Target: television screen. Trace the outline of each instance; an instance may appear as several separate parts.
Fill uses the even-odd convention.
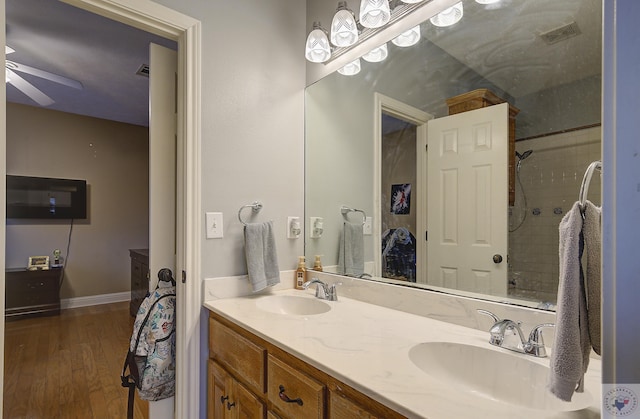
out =
[[[86,219],[86,180],[79,180],[7,175],[6,218],[64,219]]]

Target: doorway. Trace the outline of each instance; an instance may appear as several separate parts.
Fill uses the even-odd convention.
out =
[[[178,77],[178,123],[177,202],[181,203],[177,209],[178,219],[182,221],[177,226],[177,252],[176,269],[184,280],[178,282],[177,379],[175,417],[199,417],[200,403],[199,392],[200,376],[199,350],[200,292],[197,279],[199,275],[199,246],[197,234],[200,228],[199,209],[200,184],[199,180],[200,164],[198,156],[200,107],[198,99],[199,85],[199,58],[200,22],[152,2],[127,7],[104,1],[71,0],[66,2],[76,6],[147,31],[151,31],[179,43],[178,66],[180,70]],[[6,133],[0,134],[0,145],[6,149]],[[6,124],[6,103],[2,100],[2,117]],[[6,167],[2,166],[2,174],[6,174]],[[1,233],[4,248],[4,229]],[[188,336],[186,332],[196,330]],[[4,251],[2,258],[4,266]]]

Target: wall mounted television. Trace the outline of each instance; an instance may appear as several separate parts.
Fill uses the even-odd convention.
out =
[[[24,176],[6,175],[6,218],[36,219],[85,219],[87,215],[87,189],[85,180],[78,180]]]

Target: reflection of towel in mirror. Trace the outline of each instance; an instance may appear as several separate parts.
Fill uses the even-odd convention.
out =
[[[601,208],[596,206],[588,200],[585,203],[585,216],[583,228],[584,242],[586,258],[586,267],[585,271],[586,283],[587,309],[589,332],[592,347],[597,354],[601,354],[601,260]]]
[[[355,276],[361,276],[364,272],[364,248],[363,225],[345,222],[344,227],[339,242],[338,270],[340,274]]]
[[[571,209],[563,218],[559,227],[559,244],[560,272],[559,281],[555,339],[550,361],[550,372],[547,386],[552,393],[564,401],[570,401],[574,391],[583,392],[584,388],[584,375],[588,366],[591,347],[587,322],[586,299],[583,274],[580,260],[583,252],[582,217],[577,201]]]
[[[244,229],[245,247],[246,260],[248,271],[248,276],[254,292],[260,291],[267,287],[272,286],[280,282],[280,274],[278,264],[272,220],[264,223],[255,223],[247,224]]]

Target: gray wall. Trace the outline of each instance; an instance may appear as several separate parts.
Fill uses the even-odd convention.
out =
[[[298,255],[303,255],[303,239],[286,239],[286,216],[303,216],[304,138],[303,128],[305,73],[304,47],[305,33],[305,3],[285,0],[243,1],[204,1],[158,0],[157,2],[200,20],[202,24],[202,171],[202,198],[203,220],[205,211],[222,212],[224,217],[224,239],[208,239],[202,238],[202,276],[206,278],[240,275],[247,273],[243,247],[243,229],[236,216],[240,207],[256,200],[262,201],[264,208],[253,220],[257,222],[274,220],[277,235],[276,240],[280,270],[295,269]]]
[[[130,291],[130,266],[128,249],[148,247],[148,128],[27,106],[8,103],[7,108],[7,174],[78,179],[86,179],[88,186],[88,219],[74,221],[65,279],[61,291],[61,299]],[[8,219],[6,229],[6,267],[25,267],[30,255],[48,255],[53,258],[52,251],[58,247],[67,258],[67,244],[70,228],[70,220],[30,220]]]

